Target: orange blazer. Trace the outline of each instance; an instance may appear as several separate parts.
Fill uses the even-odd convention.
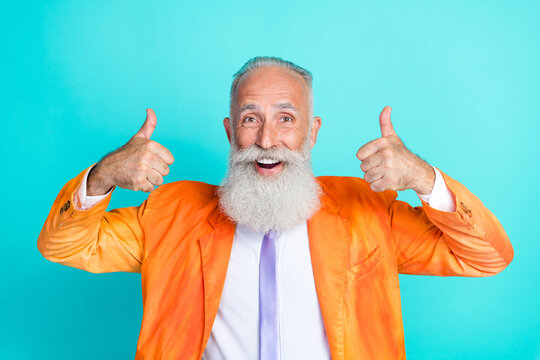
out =
[[[441,212],[422,202],[423,206],[414,208],[404,202],[396,200],[396,191],[373,192],[363,179],[351,177],[317,177],[323,191],[321,209],[307,222],[310,251],[317,294],[331,353],[332,359],[405,359],[405,351],[398,274],[482,277],[496,275],[513,260],[513,248],[500,223],[478,198],[457,181],[442,173],[444,180],[454,196],[457,205],[455,212]],[[206,346],[219,305],[236,225],[219,209],[215,185],[192,181],[179,181],[159,186],[140,206],[116,209],[106,212],[110,196],[85,212],[74,209],[74,195],[83,178],[85,170],[65,185],[54,202],[37,242],[39,251],[48,260],[95,273],[123,271],[141,273],[144,311],[135,359],[200,359]]]

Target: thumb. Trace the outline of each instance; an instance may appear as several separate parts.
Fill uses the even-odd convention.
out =
[[[139,130],[133,137],[137,137],[141,138],[150,139],[151,136],[157,124],[157,119],[155,114],[153,110],[149,108],[147,109],[146,110],[147,114],[145,122]]]
[[[385,106],[382,111],[379,117],[380,126],[381,132],[382,137],[390,136],[392,135],[396,135],[396,133],[391,122],[391,116],[390,118],[392,108],[389,106]]]

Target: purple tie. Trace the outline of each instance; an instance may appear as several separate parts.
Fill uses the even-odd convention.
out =
[[[259,272],[259,306],[260,328],[260,360],[279,360],[279,339],[278,326],[279,322],[278,317],[277,300],[276,265],[275,232],[270,229],[264,236],[261,248]]]

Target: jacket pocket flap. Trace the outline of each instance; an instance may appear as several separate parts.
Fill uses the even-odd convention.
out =
[[[357,280],[366,276],[369,274],[382,262],[383,256],[379,246],[377,246],[367,254],[367,256],[361,261],[349,267],[348,272],[348,278],[349,282]]]

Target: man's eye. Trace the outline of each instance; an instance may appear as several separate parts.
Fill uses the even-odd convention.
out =
[[[283,117],[282,116],[282,121],[285,122],[292,122],[293,120],[291,117],[287,116]]]
[[[242,121],[247,122],[254,122],[256,121],[255,118],[251,117],[247,117]]]

